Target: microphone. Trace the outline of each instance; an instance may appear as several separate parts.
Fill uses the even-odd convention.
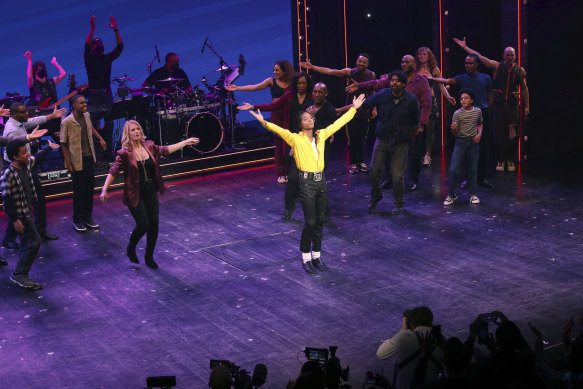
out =
[[[266,365],[262,364],[257,364],[254,369],[252,377],[252,385],[256,387],[258,387],[264,384],[266,380],[267,374],[267,369]]]
[[[208,40],[208,36],[206,37],[201,50],[201,53],[203,53],[206,46]]]
[[[156,54],[159,64],[160,62],[160,57],[159,52],[156,44],[155,46]]]

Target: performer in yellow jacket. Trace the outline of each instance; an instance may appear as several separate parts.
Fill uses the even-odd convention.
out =
[[[259,110],[250,112],[266,129],[278,135],[289,145],[294,149],[294,158],[299,171],[299,184],[305,223],[302,232],[300,246],[303,267],[306,272],[313,274],[317,273],[316,269],[323,271],[328,270],[321,257],[322,232],[327,201],[327,187],[324,175],[324,149],[326,139],[345,126],[354,116],[357,110],[365,100],[365,96],[363,94],[353,99],[353,107],[331,125],[323,129],[314,129],[314,118],[308,111],[300,111],[297,122],[299,133],[295,133],[265,121]]]

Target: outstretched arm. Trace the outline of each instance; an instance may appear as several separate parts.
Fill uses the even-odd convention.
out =
[[[456,83],[456,81],[454,78],[444,79],[446,78],[430,77],[429,76],[428,80],[431,80],[440,84],[453,85],[457,84]]]
[[[316,66],[312,64],[308,61],[300,63],[300,67],[302,67],[306,69],[313,70],[319,73],[330,75],[338,77],[348,77],[350,74],[350,68],[338,69],[333,69],[324,67]]]
[[[482,55],[478,52],[474,50],[467,46],[466,40],[466,36],[462,40],[455,38],[452,39],[467,53],[477,55],[479,59],[484,65],[485,66],[490,69],[496,71],[499,65],[499,62],[490,59]]]
[[[179,150],[186,146],[190,145],[194,145],[199,143],[199,138],[192,137],[177,143],[168,146],[169,154]]]
[[[229,91],[252,91],[263,90],[268,88],[272,86],[272,82],[273,83],[271,78],[268,78],[258,84],[253,85],[237,86],[233,84],[225,86],[225,88]]]
[[[444,84],[439,83],[439,88],[442,94],[452,106],[456,104],[456,99],[450,95],[448,90],[445,86]],[[434,77],[441,78],[441,73],[439,69],[435,68],[432,75]]]
[[[57,62],[56,57],[53,57],[51,61],[51,65],[52,64],[58,69],[59,73],[59,75],[53,78],[54,83],[57,84],[61,82],[64,78],[66,76],[66,72],[62,66]]]

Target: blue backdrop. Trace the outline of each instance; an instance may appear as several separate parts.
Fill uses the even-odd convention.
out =
[[[193,85],[197,85],[203,76],[213,83],[219,74],[211,70],[218,68],[219,60],[208,48],[201,55],[201,48],[206,36],[220,55],[230,64],[236,64],[240,54],[244,55],[247,62],[245,74],[234,83],[240,85],[257,83],[272,75],[272,64],[279,59],[292,59],[291,17],[289,1],[257,0],[218,0],[205,2],[194,0],[165,1],[141,0],[105,0],[81,2],[69,0],[49,1],[19,1],[2,2],[3,21],[0,25],[0,35],[3,41],[0,65],[0,97],[11,90],[27,96],[25,51],[30,50],[34,60],[44,60],[50,77],[57,75],[57,69],[49,63],[54,55],[70,76],[75,73],[78,86],[87,82],[83,59],[84,42],[90,27],[89,19],[92,14],[97,17],[94,37],[102,38],[107,52],[115,47],[115,35],[109,25],[109,15],[114,15],[124,42],[124,51],[112,66],[112,78],[125,74],[137,80],[127,84],[132,88],[139,88],[147,75],[146,66],[155,53],[154,44],[158,45],[163,64],[153,63],[153,70],[163,65],[165,53],[172,51],[180,56],[180,65],[187,73]],[[251,93],[239,92],[236,100],[258,104],[272,101],[268,91]],[[66,78],[58,87],[59,98],[65,96],[68,91]],[[118,83],[113,83],[114,94]],[[244,113],[243,121],[249,119]]]

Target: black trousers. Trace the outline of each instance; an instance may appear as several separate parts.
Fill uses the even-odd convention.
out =
[[[327,186],[324,176],[321,181],[315,181],[302,178],[299,178],[299,185],[303,211],[304,215],[304,225],[301,236],[300,249],[301,253],[309,253],[313,251],[317,252],[321,251],[322,238],[323,232],[323,227],[325,219],[325,211],[327,203]]]
[[[136,226],[132,232],[128,246],[129,251],[134,252],[140,239],[147,233],[146,257],[152,257],[157,241],[159,229],[159,204],[157,191],[153,190],[148,193],[144,193],[140,192],[140,196],[138,204],[135,208],[128,207],[136,223]]]
[[[73,220],[75,223],[80,222],[87,221],[92,218],[93,198],[95,184],[94,173],[94,161],[92,156],[83,156],[83,169],[72,173],[73,193]]]
[[[30,218],[22,217],[20,220],[24,227],[24,233],[20,235],[20,239],[19,260],[13,275],[18,275],[27,276],[36,257],[41,244],[41,238]],[[13,225],[13,221],[8,221],[9,225]]]
[[[425,154],[426,150],[425,141],[425,128],[424,132],[418,134],[414,137],[413,141],[410,146],[408,154],[408,174],[405,175],[408,177],[409,184],[414,182],[417,185],[421,169],[421,163],[422,159]]]
[[[286,184],[285,195],[285,209],[291,211],[295,210],[295,200],[297,196],[299,189],[299,172],[294,158],[290,157],[288,160],[288,180]]]
[[[31,171],[34,186],[37,196],[37,201],[33,203],[34,224],[39,234],[44,235],[47,230],[46,201],[43,189],[38,174],[37,168],[33,167]],[[16,238],[17,234],[12,223],[8,222],[7,226],[4,238],[3,238],[5,242],[14,242]]]
[[[350,162],[352,164],[358,164],[364,162],[364,153],[365,141],[368,129],[368,119],[358,118],[354,118],[347,124],[350,146],[349,144]]]

